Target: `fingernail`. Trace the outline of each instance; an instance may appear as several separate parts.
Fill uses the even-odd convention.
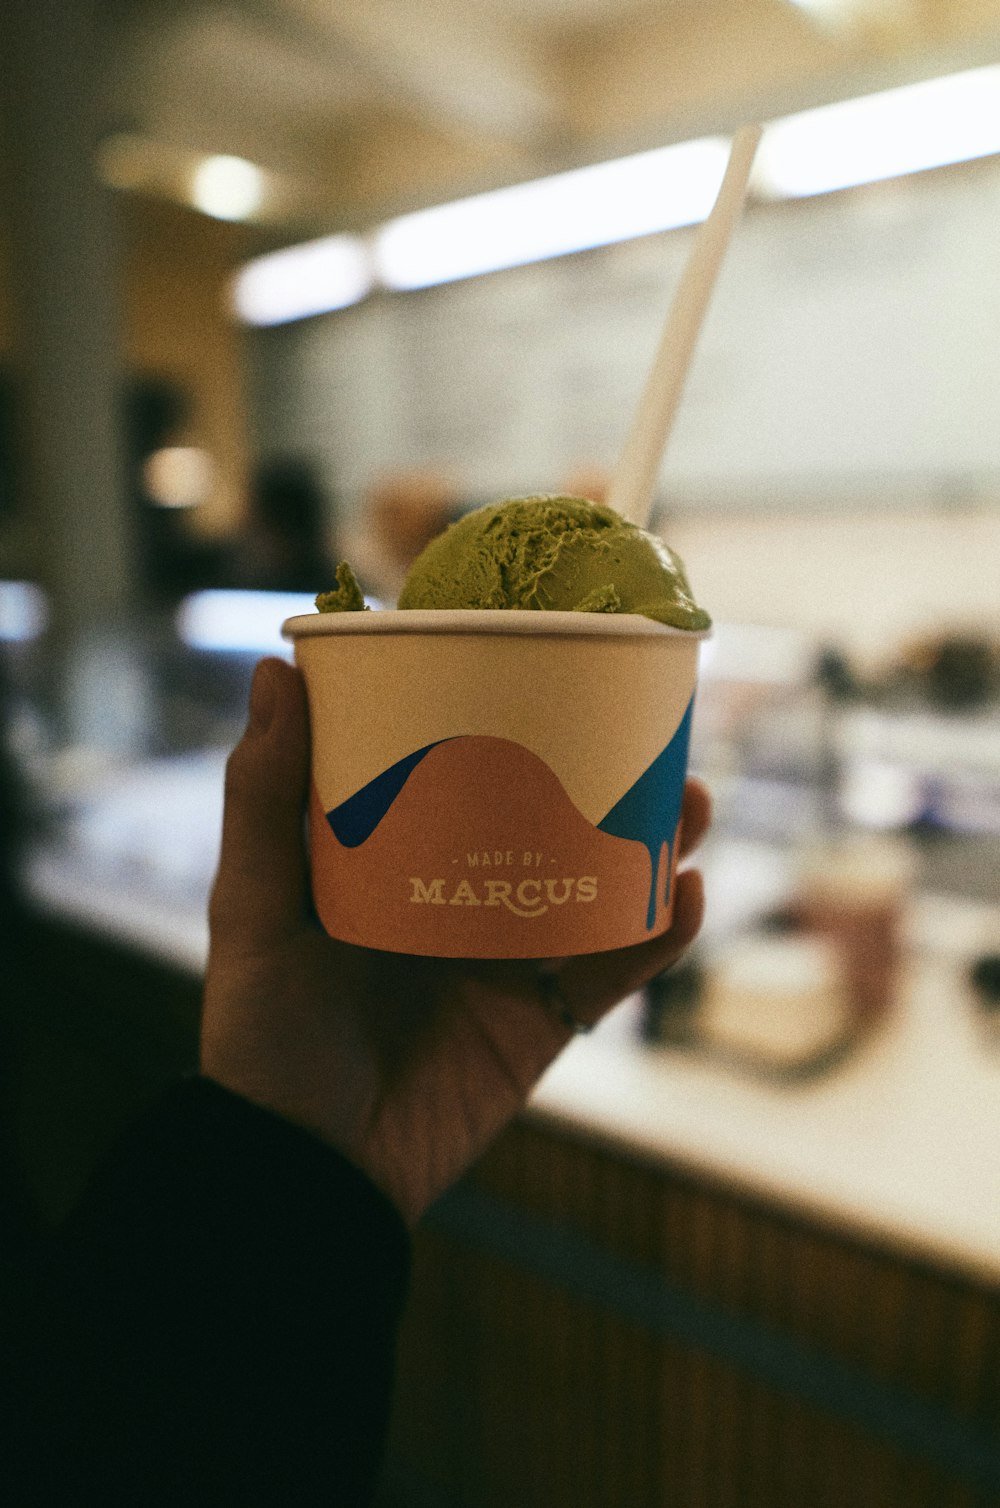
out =
[[[273,716],[276,698],[276,689],[273,668],[264,660],[256,669],[251,688],[249,725],[254,733],[264,733],[270,725]]]

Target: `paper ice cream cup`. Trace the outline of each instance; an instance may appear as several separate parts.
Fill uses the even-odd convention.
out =
[[[678,836],[700,641],[706,634],[672,629],[641,617],[566,612],[414,610],[319,614],[291,618],[282,626],[306,682],[312,734],[312,783],[309,821],[313,894],[319,919],[330,936],[369,948],[438,957],[549,958],[608,950],[649,939],[671,925]]]

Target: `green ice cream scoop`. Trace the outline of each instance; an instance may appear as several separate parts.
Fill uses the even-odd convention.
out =
[[[400,609],[529,609],[637,614],[683,630],[708,629],[711,617],[695,604],[682,562],[661,540],[630,523],[609,507],[574,497],[541,495],[486,506],[470,512],[432,541],[412,564],[398,602]]]

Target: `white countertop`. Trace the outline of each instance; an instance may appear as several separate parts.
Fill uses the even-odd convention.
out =
[[[734,1189],[819,1218],[854,1235],[1000,1283],[1000,1022],[995,1043],[986,1036],[965,979],[968,958],[979,948],[1000,946],[1000,910],[926,897],[915,908],[910,927],[914,944],[895,1011],[853,1055],[821,1079],[788,1085],[766,1081],[674,1048],[650,1048],[637,1041],[633,1006],[617,1010],[591,1037],[576,1040],[548,1072],[533,1096],[532,1111],[538,1118],[570,1127],[642,1157],[702,1174]],[[939,949],[943,930],[952,947]]]
[[[645,1158],[663,1161],[905,1252],[1000,1283],[1000,1025],[996,1046],[986,1040],[965,979],[969,960],[982,950],[1000,951],[1000,907],[924,895],[911,907],[907,969],[895,1012],[857,1052],[821,1079],[785,1085],[763,1081],[675,1048],[651,1048],[637,1041],[635,1002],[619,1007],[591,1037],[575,1041],[551,1068],[533,1095],[529,1113]],[[47,912],[149,954],[176,968],[200,973],[207,955],[206,905],[221,819],[222,756],[212,755],[161,773],[152,805],[143,805],[119,778],[57,846],[35,853],[26,876],[32,897]],[[719,843],[705,854],[709,932],[723,932],[748,914],[781,900],[787,880],[787,860],[760,845]]]

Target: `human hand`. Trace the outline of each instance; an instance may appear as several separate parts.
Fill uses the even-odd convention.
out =
[[[309,773],[309,728],[304,688],[298,672],[283,661],[268,658],[259,665],[252,685],[250,723],[228,762],[222,851],[210,907],[210,951],[202,1026],[201,1071],[226,1087],[314,1132],[361,1168],[393,1201],[411,1223],[472,1163],[524,1103],[533,1085],[575,1032],[542,985],[539,961],[495,962],[433,959],[366,950],[330,939],[310,916],[304,820]],[[613,1006],[677,960],[699,930],[703,911],[702,876],[691,869],[677,875],[673,924],[667,933],[632,947],[548,964],[565,1007],[579,1023],[594,1024]],[[704,785],[687,783],[682,814],[681,857],[689,855],[708,827],[711,801]]]

